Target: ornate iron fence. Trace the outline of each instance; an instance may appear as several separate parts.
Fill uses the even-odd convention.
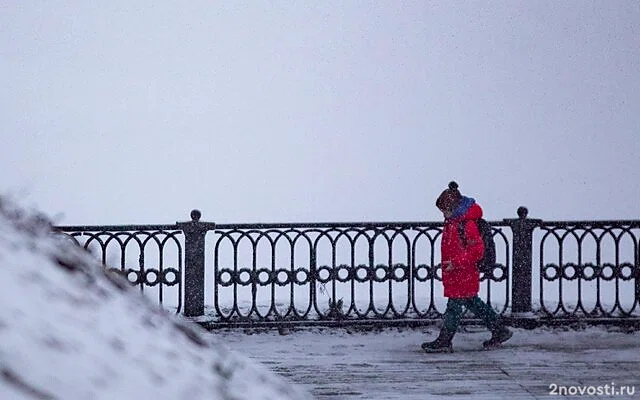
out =
[[[183,307],[183,277],[184,273],[183,262],[183,231],[176,225],[122,225],[120,226],[68,226],[56,228],[60,232],[66,233],[76,243],[98,257],[106,267],[117,271],[127,278],[131,284],[139,288],[141,292],[157,298],[159,305],[174,309],[177,314]]]
[[[630,317],[638,314],[640,303],[640,278],[639,257],[640,221],[557,221],[541,223],[539,234],[538,276],[539,309],[541,314],[547,317],[572,317],[577,318],[592,317]]]
[[[442,299],[439,245],[442,223],[382,223],[371,223],[218,225],[214,233],[213,256],[214,279],[212,283],[214,308],[212,316],[220,322],[249,320],[268,321],[353,320],[385,320],[438,318],[444,310]],[[494,223],[494,233],[502,252],[492,274],[482,277],[485,298],[503,313],[509,308],[509,240],[499,227],[507,224]]]
[[[118,269],[143,292],[158,299],[159,305],[198,319],[206,327],[312,324],[333,325],[356,324],[416,325],[430,323],[440,318],[447,304],[442,291],[440,264],[440,240],[443,224],[439,222],[304,223],[288,224],[217,224],[200,222],[201,212],[193,210],[190,221],[167,225],[111,226],[79,226],[58,228],[86,248],[98,254],[104,264]],[[638,324],[640,304],[640,221],[545,222],[528,218],[526,208],[520,207],[517,218],[491,222],[497,250],[497,262],[491,274],[481,276],[481,296],[505,318],[514,324],[527,325],[564,323],[568,320]]]

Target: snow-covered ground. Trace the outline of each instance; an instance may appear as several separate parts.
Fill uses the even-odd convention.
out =
[[[240,350],[292,380],[303,385],[318,399],[372,400],[477,399],[534,399],[557,398],[566,393],[570,398],[582,391],[589,398],[640,398],[640,332],[626,332],[619,328],[592,327],[580,330],[560,329],[515,330],[513,338],[500,349],[481,351],[481,342],[490,336],[486,330],[467,326],[454,337],[454,352],[450,354],[425,354],[419,344],[436,336],[436,328],[402,329],[391,328],[379,331],[364,332],[342,329],[306,329],[282,335],[276,330],[258,331],[219,330],[213,333],[234,349]]]
[[[46,220],[24,212],[0,199],[0,269],[3,280],[0,292],[0,399],[109,399],[306,399],[310,395],[258,363],[230,350],[218,340],[195,325],[158,308],[118,276],[109,274],[86,252],[74,246],[67,239],[52,236]]]

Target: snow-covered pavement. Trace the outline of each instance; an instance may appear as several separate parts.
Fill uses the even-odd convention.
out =
[[[486,351],[479,350],[482,342],[490,334],[486,331],[469,327],[454,338],[454,354],[425,354],[420,349],[420,343],[434,336],[437,332],[435,327],[411,330],[392,328],[375,332],[349,332],[344,329],[305,329],[280,335],[277,330],[260,331],[224,330],[211,332],[231,348],[251,357],[291,380],[302,385],[319,399],[484,399],[514,398],[533,399],[575,397],[582,392],[585,398],[640,398],[640,332],[625,333],[616,328],[594,327],[581,330],[542,329],[530,330],[515,329],[514,337],[503,348]],[[630,397],[626,387],[635,391]]]

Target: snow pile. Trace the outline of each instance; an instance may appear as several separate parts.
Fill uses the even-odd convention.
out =
[[[26,214],[18,208],[3,203],[0,197],[0,269],[3,280],[0,310],[0,399],[137,399],[306,399],[311,397],[299,387],[285,381],[256,362],[232,352],[198,327],[151,304],[122,278],[105,271],[94,258],[62,236],[53,235],[45,218]]]

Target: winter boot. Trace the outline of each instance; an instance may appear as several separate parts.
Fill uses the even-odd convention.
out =
[[[452,340],[454,335],[442,328],[439,335],[434,341],[422,343],[421,348],[426,352],[430,353],[449,352],[453,352],[452,345]]]
[[[511,338],[514,333],[503,325],[500,325],[492,330],[492,335],[490,339],[483,342],[483,348],[490,348],[498,346]]]

